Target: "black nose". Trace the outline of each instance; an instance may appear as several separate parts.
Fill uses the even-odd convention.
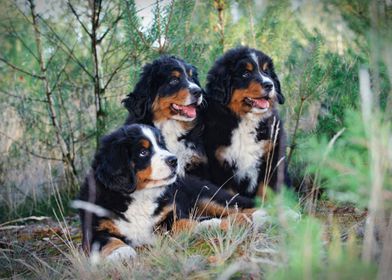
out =
[[[202,94],[202,90],[200,88],[192,87],[189,89],[191,94],[196,98],[198,99]]]
[[[165,161],[169,167],[173,170],[177,168],[177,158],[174,156],[169,156]]]
[[[270,92],[272,90],[273,86],[274,85],[270,82],[263,82],[262,85],[263,89],[267,92]]]

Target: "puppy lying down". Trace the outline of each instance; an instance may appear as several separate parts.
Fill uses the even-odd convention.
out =
[[[166,149],[164,140],[158,129],[145,125],[133,124],[120,128],[102,139],[100,147],[95,156],[92,166],[92,170],[86,179],[80,193],[79,200],[74,201],[73,206],[78,208],[82,222],[83,240],[83,248],[87,253],[98,252],[101,256],[111,260],[136,257],[135,247],[152,244],[154,240],[154,233],[159,229],[169,230],[176,232],[183,230],[190,230],[213,223],[222,227],[228,222],[223,219],[231,214],[239,220],[250,221],[258,215],[264,215],[263,211],[256,211],[252,208],[254,204],[252,200],[238,195],[233,196],[206,181],[188,175],[178,180],[177,175],[177,158]],[[220,219],[210,219],[216,217]]]

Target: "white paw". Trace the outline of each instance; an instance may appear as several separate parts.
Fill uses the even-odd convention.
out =
[[[136,257],[137,255],[136,251],[131,247],[129,246],[124,246],[115,250],[109,255],[105,258],[110,261],[115,261],[128,260]]]
[[[252,213],[252,223],[254,227],[258,229],[262,228],[265,223],[269,221],[270,221],[270,217],[266,211],[262,209],[259,209]]]
[[[213,219],[204,220],[197,224],[196,229],[195,227],[195,232],[199,232],[204,230],[207,229],[216,228],[220,228],[221,223],[221,219],[217,218],[211,218]]]

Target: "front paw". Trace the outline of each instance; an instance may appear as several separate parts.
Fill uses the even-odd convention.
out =
[[[125,260],[129,260],[135,258],[137,255],[136,251],[131,247],[127,245],[125,246],[123,246],[116,249],[107,256],[106,259],[112,262]]]

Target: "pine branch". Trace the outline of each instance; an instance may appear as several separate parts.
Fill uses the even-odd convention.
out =
[[[0,61],[4,62],[7,65],[13,69],[17,71],[32,77],[35,78],[42,80],[45,78],[42,76],[31,73],[11,63],[7,60],[1,57],[0,56]]]
[[[71,3],[71,1],[67,1],[68,6],[70,7],[71,11],[76,18],[79,23],[83,29],[88,35],[90,37],[93,35],[90,32],[81,20],[80,17]]]

